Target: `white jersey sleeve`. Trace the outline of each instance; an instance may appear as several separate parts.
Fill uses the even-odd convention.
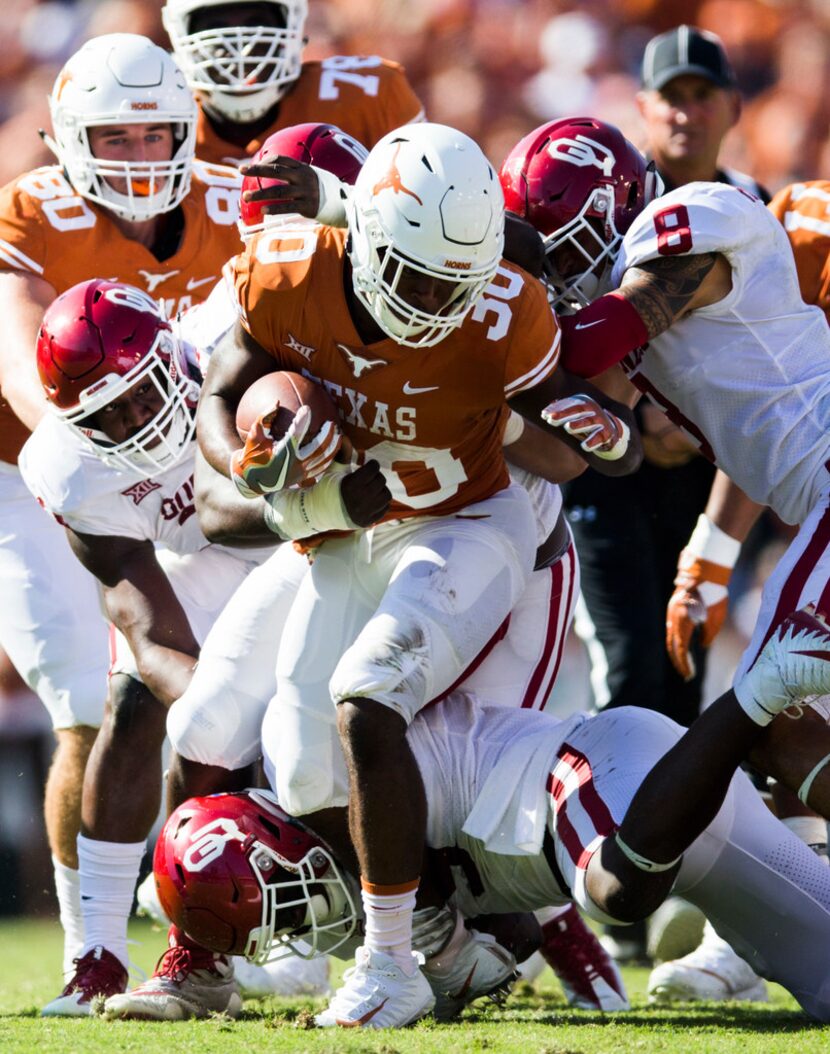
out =
[[[802,523],[826,484],[830,444],[830,335],[822,311],[802,301],[790,245],[783,227],[761,201],[742,189],[719,183],[691,183],[655,200],[639,215],[623,239],[611,280],[618,287],[627,270],[660,258],[709,253],[721,253],[731,266],[731,289],[720,301],[691,312],[622,361],[629,378],[699,445],[700,452],[716,463],[756,502],[770,506],[786,523]]]
[[[744,189],[726,184],[698,182],[684,185],[656,199],[637,217],[624,238],[612,275],[613,285],[617,286],[626,270],[647,261],[677,255],[692,255],[716,252],[724,254],[734,264],[756,261],[757,254],[750,251],[753,238],[759,238],[768,247],[773,239],[774,226],[768,222],[767,210],[761,201]]]
[[[188,361],[197,367],[204,377],[211,354],[225,334],[234,327],[239,314],[238,305],[233,287],[232,272],[232,260],[225,264],[221,278],[214,286],[205,301],[191,307],[180,315],[173,324],[174,330],[184,345]]]
[[[180,554],[197,552],[209,544],[199,527],[193,494],[193,474],[195,446],[176,464],[154,478],[146,479],[141,474],[115,469],[101,461],[74,430],[51,415],[46,415],[25,443],[20,458],[20,469],[27,487],[49,513],[78,533],[158,542]]]

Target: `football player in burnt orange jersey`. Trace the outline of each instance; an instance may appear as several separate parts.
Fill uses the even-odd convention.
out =
[[[76,839],[79,829],[83,775],[87,757],[103,715],[108,663],[107,633],[94,581],[69,551],[62,528],[40,509],[23,484],[16,463],[20,448],[47,408],[35,365],[35,340],[45,308],[63,291],[82,280],[100,276],[127,280],[164,304],[168,315],[207,296],[227,258],[240,246],[237,228],[239,177],[235,170],[194,162],[196,106],[180,70],[169,55],[144,37],[116,33],[87,42],[68,62],[57,78],[50,100],[57,163],[22,175],[0,191],[0,308],[5,326],[0,358],[0,535],[0,564],[5,596],[0,615],[0,643],[50,711],[59,744],[46,788],[47,829],[54,860],[61,918],[66,934],[64,968],[70,977],[82,942]],[[134,758],[140,756],[142,723],[138,721],[131,744]]]
[[[335,56],[319,61],[302,62],[303,32],[308,11],[307,0],[168,0],[161,13],[175,55],[201,107],[197,129],[197,155],[204,160],[232,164],[255,154],[269,135],[277,129],[314,120],[335,125],[370,148],[388,131],[403,124],[423,119],[423,108],[399,65],[376,56]]]
[[[356,966],[317,1023],[381,1027],[407,1024],[431,1010],[433,996],[411,952],[411,918],[417,889],[425,822],[423,787],[405,738],[406,726],[425,703],[448,688],[494,634],[523,587],[534,557],[533,520],[525,493],[509,483],[502,452],[505,401],[536,423],[542,413],[565,430],[560,437],[593,464],[616,475],[632,470],[641,456],[625,406],[609,414],[556,370],[560,335],[542,286],[520,269],[502,261],[504,210],[499,184],[478,146],[460,132],[439,125],[413,124],[389,133],[371,152],[357,180],[349,208],[349,236],[328,227],[267,228],[234,263],[242,326],[212,357],[199,412],[201,449],[215,469],[239,480],[241,493],[267,491],[269,477],[303,481],[290,435],[263,449],[262,431],[240,452],[233,419],[239,398],[253,380],[277,366],[301,371],[323,383],[339,408],[343,428],[359,460],[375,459],[382,467],[393,500],[381,522],[365,531],[323,540],[289,619],[277,659],[278,691],[263,725],[265,748],[283,806],[296,815],[314,813],[318,827],[330,808],[347,805],[362,876],[367,935]]]
[[[802,297],[808,303],[816,304],[824,311],[830,323],[830,180],[815,180],[785,186],[773,198],[768,206],[783,224],[793,249]]]

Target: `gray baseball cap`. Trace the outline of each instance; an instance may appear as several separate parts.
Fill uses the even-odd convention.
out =
[[[697,75],[705,78],[722,88],[735,88],[736,79],[721,41],[716,35],[690,25],[681,25],[651,39],[646,46],[643,58],[641,73],[642,86],[646,89],[660,90],[675,77],[683,75]]]

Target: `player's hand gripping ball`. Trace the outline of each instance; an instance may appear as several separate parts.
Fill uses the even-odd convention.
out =
[[[248,499],[289,487],[312,484],[326,471],[340,448],[343,439],[335,406],[323,388],[300,374],[287,371],[278,371],[259,378],[244,394],[237,408],[236,423],[238,433],[245,445],[231,456],[230,475],[240,493]]]

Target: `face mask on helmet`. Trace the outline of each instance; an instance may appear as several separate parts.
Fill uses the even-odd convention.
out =
[[[545,278],[551,304],[559,312],[578,309],[609,290],[611,273],[624,234],[644,206],[662,190],[662,182],[654,170],[614,126],[588,118],[570,118],[547,123],[521,140],[505,159],[499,174],[507,208],[531,222],[543,237],[546,255]]]
[[[504,238],[504,209],[502,192],[494,171],[476,143],[462,133],[440,124],[410,124],[388,134],[371,150],[358,177],[348,207],[350,239],[349,248],[355,294],[386,334],[405,346],[422,347],[436,345],[458,327],[495,274],[501,258]]]
[[[159,837],[154,856],[154,871],[159,898],[167,915],[193,939],[219,953],[244,955],[256,963],[271,961],[291,951],[306,958],[336,950],[354,935],[357,919],[354,894],[328,848],[312,831],[283,812],[269,792],[252,790],[241,794],[221,794],[188,800],[171,814]]]
[[[45,137],[77,193],[131,222],[143,221],[178,207],[189,191],[195,147],[196,104],[183,76],[172,57],[145,37],[129,34],[111,34],[89,40],[66,64],[56,80],[49,101],[55,138]],[[171,155],[161,160],[107,160],[94,155],[90,140],[91,128],[127,128],[138,125],[169,126],[172,137]]]
[[[221,119],[244,123],[256,121],[277,103],[300,75],[305,23],[308,11],[307,0],[259,0],[253,3],[246,0],[169,0],[162,10],[162,19],[177,59],[192,89],[200,94],[205,109]]]
[[[292,158],[331,173],[344,183],[353,185],[368,153],[364,146],[335,126],[323,123],[304,123],[279,130],[268,137],[250,162],[257,163],[270,156],[283,156]],[[281,181],[252,176],[244,176],[241,189],[239,231],[245,241],[265,228],[295,223],[302,218],[295,215],[270,215],[263,212],[263,203],[244,201],[244,193],[278,185]]]
[[[57,298],[46,311],[37,339],[37,363],[41,381],[54,413],[79,434],[98,457],[113,468],[150,477],[176,464],[193,438],[198,387],[189,375],[184,353],[155,302],[142,291],[126,285],[97,279],[76,285]],[[140,398],[143,406],[151,406],[157,411],[124,440],[114,440],[101,426],[101,418],[106,409],[125,396]]]

